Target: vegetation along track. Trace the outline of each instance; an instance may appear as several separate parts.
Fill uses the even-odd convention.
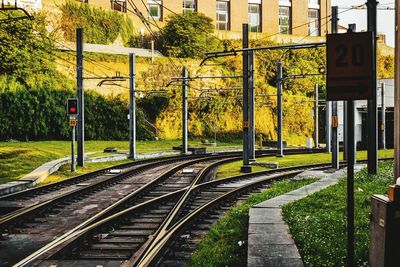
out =
[[[138,265],[143,266],[159,264],[168,266],[178,264],[183,262],[176,253],[170,260],[168,253],[165,257],[165,250],[173,239],[182,236],[196,237],[193,242],[197,240],[196,228],[189,225],[194,223],[201,228],[200,232],[205,231],[218,217],[218,212],[233,204],[237,199],[271,185],[273,181],[290,178],[306,169],[328,167],[328,164],[320,164],[279,169],[251,174],[241,175],[221,180],[204,182],[200,183],[207,174],[208,170],[203,170],[190,185],[183,189],[147,201],[120,211],[85,228],[58,239],[47,246],[18,263],[18,266],[35,265],[48,266],[52,264],[59,266],[94,266],[98,265],[107,266],[133,266]],[[195,223],[201,214],[203,223]],[[188,244],[176,246],[186,250]],[[182,255],[183,259],[187,258],[190,253]],[[166,261],[160,264],[161,259]],[[193,243],[188,246],[193,247]],[[172,262],[172,258],[177,261]],[[187,233],[183,231],[191,231]],[[175,240],[173,244],[177,244]]]

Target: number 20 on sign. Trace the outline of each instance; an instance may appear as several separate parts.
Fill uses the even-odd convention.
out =
[[[373,34],[370,32],[363,32],[361,33],[331,34],[327,36],[327,100],[331,101],[340,100],[359,100],[372,99],[374,86],[373,77],[373,52]]]

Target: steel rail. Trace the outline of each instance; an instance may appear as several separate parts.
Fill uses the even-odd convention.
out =
[[[150,248],[142,257],[140,261],[136,259],[135,261],[131,260],[122,265],[123,267],[132,266],[155,266],[168,248],[167,247],[178,234],[187,226],[202,214],[203,214],[214,206],[226,200],[226,199],[239,194],[244,191],[267,182],[284,179],[286,177],[292,177],[304,171],[305,170],[295,170],[299,167],[288,167],[284,173],[279,173],[243,186],[228,192],[213,200],[201,206],[194,210],[174,224],[171,228],[164,232],[164,235],[156,239],[159,241]],[[223,183],[223,179],[218,181],[200,184],[195,189],[204,189],[204,187],[210,186],[214,187]],[[323,169],[330,168],[330,164],[317,164],[313,166],[312,165],[304,166],[305,168],[309,167],[309,169]],[[234,177],[233,179],[239,179],[247,174]],[[394,158],[383,158],[379,160],[391,160]],[[347,162],[341,162],[341,167],[345,166]],[[364,163],[368,160],[360,160],[359,163]]]
[[[45,194],[59,189],[68,186],[80,183],[96,177],[96,176],[104,174],[108,172],[113,169],[125,169],[134,167],[148,163],[156,162],[162,160],[180,159],[197,158],[201,156],[197,155],[195,156],[186,156],[186,158],[183,156],[176,156],[160,158],[155,158],[136,161],[117,165],[100,169],[89,173],[76,176],[60,181],[37,187],[32,188],[18,192],[0,196],[0,201],[15,200],[13,199],[30,196],[29,194],[33,195],[40,194]],[[41,193],[42,190],[45,193]]]
[[[225,154],[223,155],[219,155],[203,158],[192,160],[181,164],[177,166],[172,168],[137,190],[119,200],[115,203],[107,207],[95,215],[88,219],[83,223],[80,224],[72,230],[68,231],[66,235],[62,235],[63,237],[88,225],[99,220],[104,217],[109,216],[130,205],[135,204],[143,200],[143,196],[146,196],[147,192],[152,193],[152,189],[156,188],[167,179],[176,173],[180,170],[186,167],[191,165],[214,160],[223,159],[220,164],[232,161],[235,161],[241,159],[237,155],[233,156],[229,154]],[[8,218],[7,221],[3,222],[3,228],[12,225],[20,220],[30,216],[31,215],[33,216],[38,213],[37,209],[42,210],[46,208],[50,205],[54,205],[55,200],[48,203],[42,203],[39,207],[35,207],[31,208],[22,214],[19,214],[11,218]],[[270,151],[267,155],[273,155]]]
[[[82,241],[85,237],[89,236],[97,229],[108,223],[109,224],[113,224],[117,221],[122,219],[120,218],[130,213],[136,212],[140,208],[148,207],[148,205],[154,205],[157,203],[162,203],[166,202],[167,198],[172,196],[177,197],[182,196],[188,187],[186,188],[157,198],[124,210],[114,214],[95,223],[91,225],[84,229],[80,227],[74,231],[71,231],[58,239],[54,241],[47,246],[16,264],[16,266],[23,266],[31,263],[35,260],[41,257],[48,255],[49,251],[53,250],[63,244],[62,248],[66,248],[67,244],[78,243]],[[286,171],[292,169],[297,169],[294,167],[265,171],[257,173],[250,174],[240,175],[234,177],[221,180],[207,182],[196,186],[195,188],[200,188],[206,186],[210,186],[217,185],[221,183],[227,183],[238,180],[250,177],[257,177],[262,175],[266,175],[282,171]],[[60,249],[53,255],[61,255]],[[297,168],[303,169],[306,167],[302,166]],[[330,164],[325,164],[326,167]]]
[[[264,179],[247,184],[224,194],[211,202],[207,203],[180,219],[173,225],[169,225],[169,229],[165,229],[154,241],[153,245],[141,256],[140,260],[136,259],[132,259],[126,264],[123,266],[149,266],[153,264],[155,259],[160,253],[174,234],[177,231],[184,225],[186,225],[188,220],[197,214],[217,201],[219,201],[227,196],[237,193],[263,183],[266,181],[277,180],[293,175],[297,175],[307,169],[326,167],[330,166],[327,164],[319,164],[317,165],[311,165],[299,167],[281,169],[278,174],[273,174]],[[189,187],[186,192],[187,196],[197,190],[203,189],[211,186],[215,187],[221,184],[228,184],[247,177],[250,175],[243,174],[232,178],[228,181],[220,180],[202,184],[195,187]],[[173,216],[175,216],[179,213],[174,212]],[[179,206],[183,206],[182,202]],[[183,201],[187,201],[187,197],[186,199]]]
[[[69,198],[73,198],[77,196],[97,189],[101,187],[109,187],[120,181],[128,178],[131,176],[160,165],[171,163],[181,160],[179,159],[169,159],[164,161],[160,161],[139,166],[129,171],[109,178],[92,184],[88,186],[82,188],[78,188],[72,191],[33,206],[21,209],[17,212],[10,215],[7,215],[0,218],[0,230],[4,230],[11,225],[39,213],[43,212],[47,209],[54,205],[62,202]],[[156,183],[182,168],[202,161],[207,159],[208,160],[215,158],[211,157],[209,158],[203,158],[191,160],[175,167],[171,168],[149,183],[144,186],[144,188],[148,188]]]
[[[157,164],[161,162],[166,162],[174,160],[178,161],[180,160],[184,160],[200,158],[204,158],[211,155],[209,154],[205,155],[177,156],[163,158],[149,159],[130,163],[126,163],[109,167],[86,174],[84,174],[46,185],[6,195],[0,197],[0,201],[15,201],[34,196],[40,196],[74,185],[94,179],[99,176],[107,174],[111,169],[120,169],[131,168],[144,165],[149,166],[149,164],[154,162]],[[27,207],[23,207],[10,212],[6,212],[0,216],[0,225],[1,227],[1,222],[7,218],[10,218],[19,214],[25,210],[32,208],[32,206]],[[218,154],[219,156],[240,155],[240,152],[223,152]],[[263,153],[267,156],[274,150],[258,151],[258,155],[263,155]],[[305,151],[300,149],[287,149],[288,153]],[[50,200],[45,201],[41,201],[35,205],[43,204],[50,201]],[[84,186],[89,188],[90,185]],[[81,187],[82,190],[85,187]],[[73,191],[68,192],[72,193]],[[54,198],[50,199],[54,200]]]

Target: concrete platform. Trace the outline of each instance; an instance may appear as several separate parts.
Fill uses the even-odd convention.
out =
[[[289,228],[283,219],[281,212],[281,207],[293,201],[298,200],[337,183],[340,178],[346,177],[346,169],[331,171],[307,171],[298,175],[296,178],[311,178],[309,177],[321,178],[316,182],[285,194],[268,200],[258,204],[252,207],[249,212],[248,249],[248,267],[296,267],[304,266],[296,245],[289,232]],[[355,173],[366,166],[364,165],[355,165]]]

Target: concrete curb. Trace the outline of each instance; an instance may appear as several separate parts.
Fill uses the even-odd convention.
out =
[[[34,186],[39,183],[43,181],[50,175],[55,172],[59,170],[62,165],[68,164],[72,161],[70,157],[66,157],[59,159],[55,160],[45,163],[23,177],[15,181],[3,184],[0,184],[0,196],[16,192],[21,191]],[[87,162],[108,162],[113,161],[124,160],[128,158],[128,154],[116,154],[118,155],[103,156],[90,158],[86,157],[85,160]],[[164,156],[175,155],[180,153],[178,152],[159,152],[155,153],[151,153],[139,155],[138,154],[137,159],[143,159]],[[92,154],[97,152],[86,153],[86,156]]]
[[[342,169],[334,172],[314,171],[307,171],[297,176],[298,178],[313,177],[322,178],[318,181],[280,196],[267,200],[252,207],[249,212],[248,247],[248,267],[291,267],[304,266],[296,245],[290,234],[289,229],[281,214],[281,207],[293,201],[296,201],[337,183],[339,179],[346,176],[346,169]],[[361,170],[366,165],[356,165],[355,172]]]

